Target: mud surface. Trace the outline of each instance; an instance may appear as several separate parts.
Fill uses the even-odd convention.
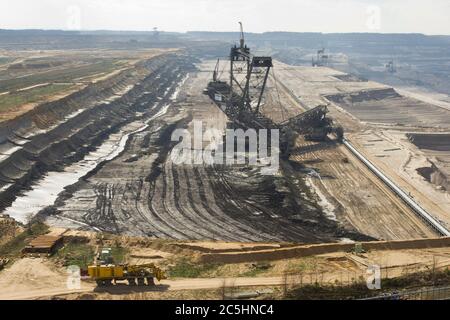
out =
[[[206,127],[226,128],[226,121],[223,112],[201,93],[210,73],[190,72],[189,77],[177,96],[169,95],[169,106],[164,110],[165,103],[157,104],[154,108],[161,111],[148,122],[148,127],[131,137],[123,153],[111,161],[105,163],[94,172],[66,190],[58,199],[54,207],[39,214],[51,225],[70,227],[86,230],[96,229],[112,233],[174,239],[217,240],[250,242],[259,241],[275,241],[318,242],[337,241],[342,238],[372,239],[351,229],[347,229],[326,216],[314,198],[308,195],[302,171],[284,162],[278,174],[269,176],[262,175],[260,167],[240,165],[175,164],[172,155],[174,144],[171,140],[172,132],[179,127],[191,129],[193,120],[202,120]]]

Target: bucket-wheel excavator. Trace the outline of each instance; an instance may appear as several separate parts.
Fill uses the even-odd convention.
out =
[[[239,45],[234,45],[231,49],[229,59],[229,82],[220,80],[219,65],[219,59],[213,73],[213,80],[208,85],[204,92],[223,110],[234,124],[240,127],[258,129],[280,129],[280,148],[281,154],[288,157],[298,135],[302,135],[309,140],[325,140],[329,133],[334,133],[338,140],[342,139],[344,133],[342,127],[333,125],[333,120],[327,116],[328,110],[327,105],[320,105],[290,119],[286,119],[280,123],[276,123],[260,112],[263,101],[263,96],[266,89],[270,73],[273,68],[272,57],[264,56],[254,56],[245,42],[244,34],[242,23],[240,23],[240,38]],[[281,109],[283,107],[281,101],[279,101]]]

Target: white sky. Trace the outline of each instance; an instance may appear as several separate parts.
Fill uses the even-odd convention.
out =
[[[0,0],[0,28],[9,29],[39,28],[44,29],[99,30],[151,30],[156,26],[163,31],[185,31],[192,30],[215,31],[234,31],[238,29],[237,21],[243,21],[246,32],[283,31],[312,32],[380,32],[440,34],[450,34],[450,0],[267,0]]]

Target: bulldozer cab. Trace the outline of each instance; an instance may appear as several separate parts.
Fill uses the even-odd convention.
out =
[[[104,265],[114,264],[114,259],[112,255],[112,249],[110,248],[102,248],[97,257],[97,264]]]

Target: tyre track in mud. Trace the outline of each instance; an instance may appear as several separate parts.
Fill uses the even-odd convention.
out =
[[[166,144],[160,147],[158,156],[152,166],[152,168],[146,179],[148,188],[147,197],[145,203],[140,203],[141,210],[149,213],[153,219],[152,223],[157,225],[159,232],[165,234],[164,238],[187,239],[199,239],[203,236],[197,232],[195,228],[190,228],[190,224],[182,223],[182,217],[176,209],[170,195],[173,197],[173,183],[167,182],[166,162],[170,149]],[[163,129],[158,139],[159,142],[169,136],[177,125],[170,125]]]
[[[123,232],[129,230],[128,226],[133,226],[139,230],[143,235],[150,236],[165,236],[166,234],[161,232],[156,223],[152,223],[151,218],[149,213],[141,209],[142,202],[145,201],[147,194],[146,189],[147,185],[144,181],[144,176],[140,176],[139,178],[126,182],[124,192],[121,197],[116,206],[117,210],[119,210],[124,217],[123,222]],[[127,208],[124,213],[123,207]]]
[[[103,184],[99,186],[100,192],[100,197],[97,196],[97,205],[95,213],[91,212],[88,216],[83,217],[86,223],[91,224],[91,218],[96,218],[96,224],[103,224],[112,225],[111,230],[116,232],[120,232],[120,229],[117,223],[117,218],[114,213],[113,204],[116,198],[115,195],[117,186],[113,184]]]
[[[239,218],[235,219],[229,215],[226,211],[223,215],[217,214],[222,212],[222,209],[217,205],[216,198],[214,193],[204,192],[201,196],[207,204],[204,206],[216,215],[218,219],[223,219],[224,221],[236,226],[240,230],[248,237],[251,237],[251,241],[276,240],[276,238],[260,230],[256,235],[255,231],[251,224],[248,224],[240,219]],[[197,171],[198,179],[199,183],[203,184],[208,186],[207,190],[214,190],[212,186],[211,176],[206,176],[206,168],[198,168]]]
[[[211,176],[216,176],[217,180],[214,179],[210,181],[217,186],[215,187],[220,190],[221,184],[223,187],[223,192],[219,192],[221,199],[221,201],[218,201],[219,207],[223,207],[227,202],[227,199],[232,199],[231,203],[227,204],[229,206],[234,206],[240,214],[235,214],[233,210],[228,211],[241,220],[244,220],[254,226],[255,226],[255,216],[253,211],[249,208],[248,204],[240,201],[239,197],[237,197],[232,187],[229,183],[222,171],[219,172],[215,166],[214,166],[210,173]],[[269,226],[263,225],[260,229],[274,237],[273,241],[274,240],[279,240],[278,236],[273,236],[273,230]],[[220,183],[215,184],[215,181],[220,181]]]
[[[199,226],[196,221],[197,216],[191,214],[188,210],[183,210],[181,206],[185,206],[186,202],[180,203],[180,194],[179,179],[177,173],[173,169],[173,164],[170,159],[165,165],[166,171],[166,176],[168,179],[168,185],[173,187],[172,192],[169,192],[169,199],[172,201],[171,206],[177,212],[179,217],[183,220],[185,224],[190,226],[193,230],[194,228],[198,234],[202,237],[197,239],[214,239],[215,235],[209,230],[203,226]]]
[[[99,182],[111,180],[109,190],[98,193],[101,209],[96,217],[91,215],[97,211],[90,210],[91,216],[92,226],[108,231],[130,235],[183,240],[214,240],[250,242],[271,241],[322,242],[337,239],[336,225],[331,222],[325,223],[320,211],[298,196],[299,190],[294,190],[294,200],[289,196],[292,191],[286,176],[292,172],[282,170],[281,176],[263,177],[256,168],[229,166],[222,167],[208,165],[174,164],[170,156],[174,145],[170,140],[171,133],[178,128],[188,128],[192,122],[194,115],[201,116],[211,107],[210,101],[204,102],[200,90],[197,97],[192,92],[193,83],[183,87],[182,95],[187,95],[173,102],[167,113],[149,124],[147,128],[137,135],[132,135],[122,155],[107,163],[79,186],[87,191],[80,191],[78,195],[90,194],[89,189],[95,189]],[[70,214],[70,208],[80,203],[76,197],[57,207],[63,215]],[[111,226],[97,225],[113,215]],[[290,218],[293,213],[301,217],[299,221]],[[316,222],[307,222],[311,218]]]
[[[215,235],[220,235],[220,240],[227,241],[232,241],[236,239],[236,237],[233,233],[229,231],[226,225],[220,223],[220,220],[214,218],[209,215],[201,204],[198,194],[201,191],[196,184],[196,177],[191,166],[177,166],[176,171],[179,178],[179,184],[182,191],[181,194],[181,203],[186,203],[187,205],[183,206],[184,211],[189,211],[191,215],[198,216],[197,225],[206,225],[208,230]],[[187,170],[191,171],[191,174],[187,174]],[[197,196],[193,196],[195,192]]]
[[[144,202],[139,202],[138,205],[139,210],[143,212],[148,212],[148,222],[154,226],[155,230],[152,235],[158,238],[165,238],[186,239],[186,234],[183,229],[175,229],[174,226],[167,223],[163,217],[159,214],[158,210],[154,208],[153,204],[153,200],[155,195],[155,189],[152,190],[147,182],[146,188],[148,188],[147,192],[147,196]]]
[[[265,239],[264,237],[253,235],[253,230],[248,226],[230,218],[225,212],[222,212],[215,202],[211,186],[209,183],[209,178],[204,175],[204,167],[193,167],[193,174],[195,177],[194,181],[198,186],[199,193],[197,199],[193,202],[194,204],[201,203],[203,208],[210,217],[217,220],[217,224],[223,228],[227,229],[231,234],[239,236],[242,240],[251,242],[254,241],[261,241]],[[194,192],[193,197],[196,195]]]
[[[141,235],[160,237],[174,237],[182,239],[187,237],[158,215],[157,211],[153,210],[148,199],[155,195],[150,195],[150,183],[144,181],[143,175],[141,178],[133,182],[126,182],[126,188],[121,198],[114,207],[121,212],[123,212],[122,207],[126,206],[128,210],[126,210],[128,218],[123,219],[123,232],[128,231],[135,233],[137,228]],[[165,98],[164,100],[172,94],[173,88],[171,90],[167,89],[165,92]],[[131,193],[131,196],[124,197],[127,193]],[[159,103],[160,109],[164,104],[161,102]],[[136,181],[138,185],[136,192]]]
[[[286,218],[277,219],[272,217],[273,213],[253,204],[241,199],[241,194],[240,196],[229,183],[227,178],[222,170],[218,170],[215,165],[210,172],[210,176],[217,178],[210,181],[221,181],[215,185],[216,195],[220,195],[222,199],[219,203],[219,207],[229,206],[235,206],[237,210],[229,210],[228,212],[233,215],[251,225],[255,226],[255,230],[263,231],[271,236],[271,240],[282,241],[322,241],[322,239],[310,231],[292,221],[282,221]],[[255,216],[254,211],[258,211],[265,215],[265,217]],[[227,199],[234,199],[231,203],[227,203]]]
[[[220,221],[223,225],[233,227],[235,228],[229,231],[236,234],[240,239],[244,239],[247,241],[262,241],[275,240],[277,238],[261,230],[257,230],[247,221],[240,216],[234,218],[229,215],[228,212],[220,208],[217,204],[215,194],[222,191],[215,190],[212,188],[211,181],[216,177],[212,176],[206,176],[205,168],[198,168],[194,168],[195,182],[202,186],[202,192],[200,192],[200,202],[203,203],[204,208],[218,221]],[[207,184],[208,188],[203,187]]]
[[[167,189],[173,190],[173,185],[168,186],[166,177],[165,162],[164,162],[159,166],[154,166],[148,177],[152,175],[153,179],[145,179],[149,181],[149,190],[146,203],[143,206],[143,210],[149,210],[154,218],[159,222],[160,228],[168,238],[185,239],[193,238],[197,239],[199,237],[196,231],[181,223],[174,216],[174,214],[171,209],[167,204],[168,193]],[[162,154],[157,157],[161,161],[165,161],[169,152],[168,148],[160,151]],[[169,223],[163,213],[167,213],[171,220],[176,222],[175,225]]]
[[[172,211],[167,206],[165,202],[167,194],[167,185],[164,179],[160,179],[164,174],[164,169],[155,181],[153,188],[150,188],[145,202],[139,204],[141,209],[141,210],[149,212],[154,220],[151,222],[157,225],[158,231],[164,234],[166,238],[186,239],[195,235],[174,216]],[[167,216],[163,215],[167,212]],[[172,221],[176,223],[169,223]]]

